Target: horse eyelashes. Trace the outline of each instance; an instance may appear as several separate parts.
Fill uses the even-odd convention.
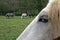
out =
[[[41,15],[38,21],[40,22],[47,23],[48,21],[48,16],[47,15],[43,15],[42,17]]]

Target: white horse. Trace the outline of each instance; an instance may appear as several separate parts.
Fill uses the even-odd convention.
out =
[[[57,4],[59,4],[60,5],[60,0],[49,0],[48,4],[47,5],[28,26],[16,40],[52,40],[60,36],[59,32],[57,32],[57,30],[54,29],[57,29],[59,22],[58,20],[56,20],[59,17],[59,13],[57,9],[59,9],[59,8],[57,8],[58,5]],[[56,23],[55,26],[53,26],[54,25],[54,23]],[[52,21],[53,18],[53,21]],[[55,22],[54,19],[55,19]],[[48,16],[50,16],[48,17]],[[50,17],[52,17],[50,18]],[[48,21],[48,20],[50,20]],[[57,24],[57,26],[56,25]],[[52,28],[54,28],[52,29]],[[53,32],[55,32],[53,33]],[[59,2],[59,3],[58,2]],[[58,15],[57,14],[58,14]],[[57,15],[57,16],[56,15]],[[57,21],[58,21],[58,22]],[[53,22],[53,23],[52,23]],[[57,23],[56,23],[57,22]],[[58,24],[57,24],[58,23]],[[56,28],[55,28],[56,27]],[[59,29],[58,30],[59,30]],[[54,30],[54,31],[53,30]],[[58,34],[59,34],[59,35]],[[59,40],[59,39],[58,40]]]
[[[28,15],[26,13],[22,13],[21,18],[21,19],[26,17]]]

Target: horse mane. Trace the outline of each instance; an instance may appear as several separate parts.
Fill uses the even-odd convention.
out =
[[[49,12],[49,25],[51,28],[51,30],[50,30],[53,38],[56,38],[60,36],[60,2],[59,4],[60,0],[56,0],[53,2],[51,2],[51,4]]]

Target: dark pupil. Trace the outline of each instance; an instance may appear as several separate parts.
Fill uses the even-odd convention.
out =
[[[39,22],[43,22],[44,23],[48,22],[48,19],[46,19],[42,17],[39,19]]]

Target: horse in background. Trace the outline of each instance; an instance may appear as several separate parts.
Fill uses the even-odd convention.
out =
[[[8,18],[13,17],[16,15],[13,13],[6,13],[6,15],[4,15]]]
[[[27,13],[22,13],[21,18],[21,19],[25,19],[23,18],[27,17]]]
[[[60,40],[60,0],[49,0],[49,1],[46,7],[43,9],[42,10],[36,17],[27,27],[21,34],[21,36],[20,34],[16,40]]]

